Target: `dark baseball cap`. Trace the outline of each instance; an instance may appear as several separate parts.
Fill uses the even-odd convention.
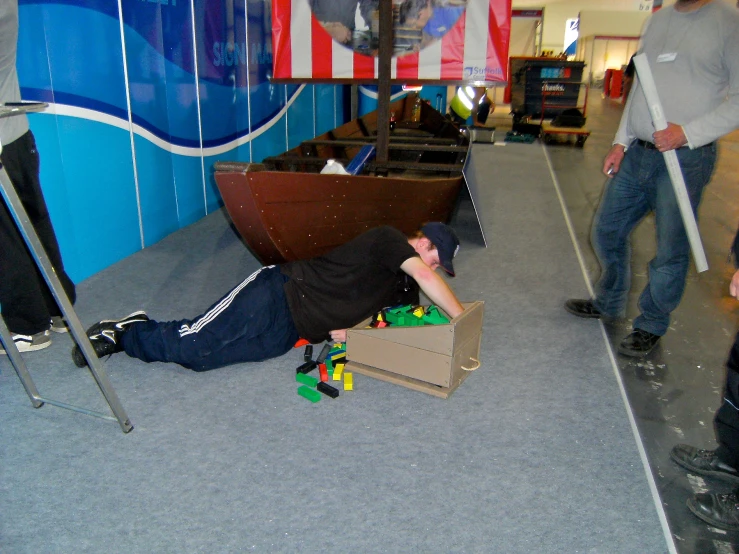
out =
[[[460,245],[459,240],[455,232],[448,226],[440,222],[431,222],[424,225],[421,229],[422,233],[436,246],[439,256],[440,264],[450,275],[455,276],[452,262],[458,251]]]

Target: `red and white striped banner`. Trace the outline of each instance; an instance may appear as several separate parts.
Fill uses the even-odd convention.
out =
[[[409,83],[428,81],[441,82],[507,82],[508,58],[511,21],[511,0],[467,0],[466,8],[452,27],[440,38],[419,51],[393,57],[391,77],[395,82]],[[313,15],[308,0],[272,0],[273,67],[275,79],[317,80],[346,79],[370,81],[378,78],[377,58],[359,53],[335,41]]]

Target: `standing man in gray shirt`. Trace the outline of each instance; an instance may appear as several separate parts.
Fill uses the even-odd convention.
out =
[[[629,238],[634,227],[651,211],[656,213],[657,254],[649,263],[649,280],[639,299],[640,315],[633,321],[633,331],[619,344],[618,353],[634,357],[645,357],[668,330],[670,314],[679,304],[684,291],[690,256],[689,244],[662,152],[675,150],[683,173],[693,211],[697,212],[703,190],[711,178],[716,158],[716,140],[739,126],[739,14],[722,0],[677,0],[675,4],[653,14],[643,33],[640,53],[646,54],[668,122],[667,129],[655,132],[645,96],[637,79],[624,111],[613,145],[604,160],[603,172],[611,178],[604,191],[595,219],[591,239],[602,269],[593,300],[569,299],[564,308],[576,316],[585,318],[620,317],[624,314],[631,277]]]
[[[29,252],[5,203],[0,200],[0,309],[19,351],[34,351],[51,345],[49,330],[61,333],[67,331],[61,312]],[[7,173],[71,302],[75,302],[75,286],[64,270],[58,245],[39,182],[39,157],[34,138],[25,114],[0,118],[0,161]],[[0,4],[0,103],[19,102],[21,98],[16,68],[16,56],[18,33],[18,0],[3,0]],[[0,354],[5,354],[5,350],[0,349]]]

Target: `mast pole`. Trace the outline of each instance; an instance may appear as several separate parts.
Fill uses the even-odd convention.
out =
[[[389,110],[391,91],[391,61],[393,50],[393,0],[380,0],[379,7],[379,43],[378,66],[378,107],[376,160],[380,163],[388,162],[389,133]]]

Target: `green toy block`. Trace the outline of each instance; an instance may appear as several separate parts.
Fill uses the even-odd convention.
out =
[[[388,324],[393,325],[397,325],[400,318],[398,314],[388,311],[385,316],[385,320]]]
[[[296,381],[309,386],[315,388],[318,382],[318,379],[314,377],[301,373],[296,373]]]
[[[333,372],[333,365],[332,360],[329,355],[324,361],[325,364],[328,372],[330,373]]]
[[[430,306],[423,317],[423,319],[426,323],[434,325],[439,324],[446,324],[450,321],[440,312],[436,306]]]
[[[297,389],[297,393],[310,401],[314,403],[320,401],[321,394],[316,390],[304,385],[302,385]]]
[[[423,320],[417,317],[411,313],[406,312],[400,313],[392,313],[388,312],[387,317],[387,322],[395,326],[416,326],[423,325]]]

